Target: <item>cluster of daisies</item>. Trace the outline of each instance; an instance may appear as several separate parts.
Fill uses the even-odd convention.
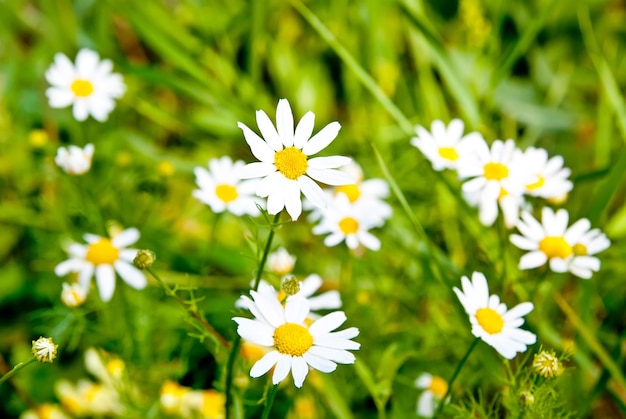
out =
[[[564,159],[560,156],[549,157],[545,149],[530,147],[524,151],[517,148],[513,140],[495,140],[490,147],[479,132],[464,133],[464,123],[456,118],[446,126],[442,121],[437,120],[432,123],[430,132],[421,126],[416,127],[416,136],[410,142],[428,158],[435,170],[451,169],[457,171],[459,179],[463,180],[462,191],[467,202],[478,208],[480,221],[487,226],[494,225],[500,209],[506,228],[516,227],[520,234],[513,234],[510,239],[514,245],[527,252],[520,260],[519,269],[532,269],[548,264],[553,272],[569,272],[586,280],[600,269],[600,261],[594,255],[608,248],[611,241],[598,229],[592,229],[589,220],[582,218],[568,227],[569,215],[566,209],[552,210],[549,206],[541,209],[541,222],[533,214],[533,209],[527,197],[546,199],[548,203],[559,204],[564,202],[573,185],[569,178],[570,170],[564,166]]]

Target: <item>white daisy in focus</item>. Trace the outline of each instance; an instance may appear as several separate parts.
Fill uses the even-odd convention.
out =
[[[441,401],[445,396],[448,390],[448,382],[439,376],[434,376],[428,373],[423,373],[415,380],[415,386],[419,389],[423,389],[425,390],[420,396],[417,403],[417,414],[423,417],[432,417],[434,414],[436,409]]]
[[[541,224],[528,212],[522,213],[521,219],[516,226],[521,235],[513,234],[510,238],[511,242],[520,249],[528,251],[520,260],[519,269],[533,269],[548,263],[553,272],[565,272],[569,271],[576,276],[587,279],[600,269],[600,260],[594,255],[610,247],[610,240],[598,229],[592,229],[589,220],[583,218],[568,227],[569,215],[565,209],[560,209],[555,213],[550,207],[543,207],[542,212]]]
[[[193,196],[202,202],[210,206],[213,212],[220,213],[227,211],[237,216],[245,215],[258,216],[259,212],[257,205],[263,206],[263,202],[254,195],[258,184],[257,180],[240,181],[239,173],[246,164],[242,161],[232,161],[230,157],[224,156],[220,158],[209,159],[208,170],[202,167],[196,167],[194,171],[198,188],[192,192]]]
[[[472,334],[494,348],[504,357],[508,359],[513,359],[517,353],[525,352],[528,345],[535,344],[537,335],[519,328],[525,322],[522,317],[532,311],[534,307],[532,303],[528,302],[519,304],[510,310],[502,303],[497,295],[489,295],[488,285],[485,276],[479,272],[473,272],[471,282],[466,276],[462,277],[462,291],[455,287],[453,289],[470,318],[472,326]]]
[[[281,247],[274,252],[273,252],[268,255],[267,263],[269,270],[277,275],[281,276],[286,275],[292,272],[296,261],[296,257],[290,254],[284,247]]]
[[[89,244],[85,245],[74,243],[68,247],[68,253],[71,258],[55,266],[55,274],[60,277],[72,272],[78,272],[78,282],[84,290],[89,290],[91,280],[94,274],[101,299],[106,303],[111,299],[115,288],[115,275],[116,271],[127,284],[136,289],[143,289],[147,284],[147,280],[143,272],[133,266],[133,260],[137,253],[137,249],[127,249],[126,246],[133,244],[139,239],[140,233],[136,228],[130,228],[120,232],[109,239],[91,234],[85,234],[84,239]]]
[[[525,171],[523,154],[515,145],[514,141],[509,139],[505,142],[496,139],[490,149],[485,142],[475,142],[475,156],[463,160],[457,167],[460,179],[472,178],[463,184],[462,189],[465,197],[470,197],[470,204],[478,206],[480,220],[483,225],[490,226],[495,222],[498,212],[499,198],[508,195],[512,197],[521,197],[525,185],[529,183],[530,175]]]
[[[431,163],[434,170],[440,171],[444,169],[456,169],[458,164],[464,157],[473,152],[477,143],[484,142],[482,135],[477,132],[473,132],[463,135],[464,127],[464,123],[459,119],[453,119],[447,127],[441,120],[434,120],[431,124],[431,130],[430,132],[420,125],[415,127],[417,136],[411,139],[411,144],[419,149]]]
[[[294,119],[289,103],[286,99],[281,99],[278,104],[276,114],[276,129],[264,111],[258,110],[256,116],[257,124],[263,137],[261,138],[243,123],[238,123],[253,154],[259,161],[245,166],[240,173],[241,179],[263,178],[256,189],[257,196],[267,197],[267,209],[269,214],[278,214],[284,207],[295,222],[302,211],[301,193],[315,205],[321,208],[326,207],[326,198],[321,188],[313,180],[330,185],[343,185],[355,182],[351,177],[336,169],[346,164],[351,160],[347,157],[337,156],[309,158],[329,145],[337,135],[341,124],[333,121],[312,137],[315,115],[309,111],[301,119],[294,131]]]
[[[306,321],[309,314],[309,304],[306,299],[298,298],[287,300],[284,306],[276,299],[251,291],[252,299],[247,297],[248,308],[256,319],[238,317],[232,318],[238,325],[237,333],[243,338],[254,343],[272,349],[254,364],[249,375],[254,378],[260,377],[274,367],[272,382],[277,385],[291,372],[296,387],[301,388],[310,367],[325,373],[335,371],[337,363],[350,364],[355,363],[355,356],[347,350],[359,350],[360,344],[351,340],[359,335],[359,330],[355,327],[333,332],[346,321],[345,313],[340,311],[333,312],[315,321],[309,326]]]
[[[83,148],[72,145],[68,147],[59,147],[55,158],[55,162],[57,166],[70,175],[81,175],[89,171],[91,167],[94,150],[94,146],[92,144],[88,144]]]
[[[349,200],[344,194],[340,194],[333,197],[328,207],[324,212],[320,223],[313,228],[313,233],[318,235],[323,234],[329,234],[324,240],[324,244],[329,247],[334,246],[344,241],[349,248],[353,250],[358,248],[360,244],[371,250],[375,251],[379,250],[381,245],[380,240],[368,231],[380,225],[380,218],[378,214],[363,206],[351,205]]]
[[[96,52],[88,49],[81,49],[76,56],[76,65],[72,64],[68,57],[61,53],[55,55],[54,62],[45,73],[46,80],[52,85],[46,91],[50,106],[54,108],[64,108],[73,104],[73,115],[76,120],[83,121],[90,115],[100,122],[105,121],[115,105],[114,100],[120,98],[124,93],[126,88],[121,75],[111,72],[113,65],[111,61],[107,59],[101,60]]]
[[[563,167],[564,163],[564,159],[559,155],[549,158],[546,149],[530,147],[524,153],[527,170],[533,174],[531,182],[525,185],[525,193],[529,195],[549,199],[562,200],[572,190],[573,186],[572,182],[568,179],[571,173],[570,169]]]

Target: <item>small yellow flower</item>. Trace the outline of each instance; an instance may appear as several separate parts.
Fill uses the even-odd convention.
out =
[[[168,161],[160,161],[157,166],[157,170],[160,176],[165,178],[170,177],[175,173],[175,169],[172,163]]]
[[[532,365],[536,373],[541,376],[545,378],[553,378],[560,375],[563,372],[563,368],[561,363],[554,353],[555,352],[549,351],[544,350],[539,353],[535,354]]]
[[[32,148],[39,149],[43,148],[49,141],[49,136],[45,130],[35,129],[30,132],[28,136],[28,140],[29,144]]]
[[[52,338],[47,338],[41,337],[38,339],[32,341],[32,353],[36,358],[38,362],[47,363],[52,363],[56,357],[57,353],[58,345],[54,344]]]

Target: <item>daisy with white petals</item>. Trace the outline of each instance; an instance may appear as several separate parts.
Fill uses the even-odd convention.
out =
[[[472,326],[472,334],[494,348],[504,357],[508,359],[513,359],[517,353],[525,352],[528,345],[535,344],[537,335],[519,328],[524,322],[523,317],[534,309],[533,303],[527,302],[519,304],[510,310],[502,303],[497,295],[489,295],[488,285],[485,276],[479,272],[473,272],[471,283],[467,276],[462,277],[462,291],[455,287],[453,289],[470,318]]]
[[[424,389],[417,402],[417,414],[423,417],[432,417],[434,414],[437,407],[448,391],[448,382],[441,377],[432,375],[428,373],[423,373],[415,380],[415,386],[420,389]]]
[[[440,171],[444,169],[456,169],[458,164],[462,159],[473,151],[477,143],[485,142],[483,138],[478,132],[473,132],[463,135],[464,127],[464,123],[459,119],[453,119],[447,127],[441,120],[436,120],[431,123],[431,130],[430,132],[420,125],[415,128],[417,135],[411,139],[411,144],[419,149],[431,163],[434,170]]]
[[[76,56],[76,65],[72,64],[68,57],[61,53],[55,55],[54,62],[45,73],[46,80],[52,85],[46,91],[50,106],[54,108],[64,108],[73,104],[73,115],[76,120],[83,121],[90,115],[100,122],[105,121],[115,105],[114,100],[121,97],[124,93],[126,88],[121,75],[111,72],[113,65],[111,61],[107,59],[101,60],[96,52],[88,49],[81,49]]]
[[[247,214],[253,216],[259,215],[258,205],[263,206],[263,202],[254,195],[258,182],[257,180],[251,180],[241,181],[239,175],[240,170],[246,165],[243,161],[233,161],[227,156],[209,160],[208,165],[209,171],[202,167],[196,167],[194,171],[198,188],[192,192],[193,196],[202,202],[210,206],[213,212],[220,213],[227,211],[237,216]]]
[[[532,182],[525,185],[525,193],[532,196],[540,197],[546,199],[553,199],[562,201],[573,188],[573,184],[568,178],[571,173],[570,169],[563,167],[564,163],[564,159],[559,155],[549,158],[546,149],[530,147],[524,151],[527,170],[533,174]]]
[[[333,332],[346,321],[345,313],[340,311],[331,313],[315,321],[309,326],[306,321],[310,307],[306,299],[297,298],[287,300],[284,306],[276,299],[251,291],[252,299],[246,297],[248,308],[256,319],[250,319],[239,317],[232,318],[238,325],[238,334],[243,338],[254,343],[272,349],[253,365],[249,375],[254,378],[262,376],[274,367],[272,382],[277,385],[291,372],[296,388],[302,386],[310,367],[325,373],[335,371],[337,363],[350,364],[355,363],[355,356],[347,350],[356,350],[360,348],[360,344],[351,340],[360,334],[358,329],[353,327],[341,331]]]
[[[81,175],[89,171],[91,167],[94,150],[93,144],[88,144],[83,148],[72,145],[68,147],[59,147],[55,158],[55,162],[57,166],[70,175]]]
[[[590,229],[591,225],[588,219],[583,218],[568,227],[569,215],[565,209],[560,209],[555,213],[551,208],[543,207],[541,223],[528,212],[522,213],[521,219],[516,226],[521,235],[513,234],[510,238],[511,242],[522,250],[529,251],[520,259],[519,269],[533,269],[548,263],[553,272],[564,272],[568,271],[581,278],[588,279],[600,269],[600,260],[594,255],[610,247],[610,240],[598,229]]]
[[[278,214],[284,207],[295,222],[302,211],[301,193],[315,205],[322,208],[326,206],[326,198],[321,188],[313,180],[330,185],[341,185],[355,183],[352,178],[336,169],[346,164],[351,160],[347,157],[337,156],[309,158],[329,145],[339,133],[340,124],[333,121],[312,137],[315,115],[309,111],[302,118],[294,130],[294,121],[291,108],[287,99],[281,99],[278,104],[276,114],[276,129],[264,111],[258,110],[256,116],[257,124],[263,138],[260,137],[243,123],[238,123],[253,155],[260,161],[246,165],[240,172],[241,179],[262,178],[256,191],[258,196],[267,198],[267,209],[269,214]]]
[[[106,303],[111,299],[115,288],[115,275],[116,271],[127,284],[136,289],[143,289],[147,284],[147,280],[143,272],[133,266],[132,262],[137,253],[137,249],[127,249],[126,246],[133,244],[139,239],[140,233],[136,228],[129,228],[118,233],[111,238],[106,238],[91,234],[85,234],[84,239],[89,244],[85,245],[75,243],[69,246],[68,252],[71,258],[55,266],[55,272],[57,276],[62,276],[72,272],[78,272],[78,282],[85,291],[89,290],[91,280],[94,274],[101,299]]]

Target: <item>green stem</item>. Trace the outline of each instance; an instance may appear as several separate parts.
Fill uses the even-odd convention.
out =
[[[445,403],[449,396],[450,396],[453,384],[459,373],[462,367],[463,367],[469,356],[479,341],[481,339],[476,337],[457,366],[450,379],[448,384],[448,388],[445,395],[441,400],[439,406],[435,415],[436,418],[442,413]]]
[[[234,376],[234,364],[241,345],[241,336],[237,334],[233,343],[232,348],[227,363],[225,390],[226,395],[225,412],[226,419],[230,418],[232,399],[232,384]],[[280,212],[274,216],[274,218],[270,226],[270,230],[259,265],[252,290],[257,289],[261,279],[273,240],[276,226],[279,220]]]
[[[270,414],[271,408],[273,404],[275,396],[277,392],[278,385],[276,384],[271,386],[268,392],[265,403],[264,408],[262,415],[262,419],[268,419]]]
[[[0,384],[7,380],[17,373],[20,370],[33,363],[37,361],[36,357],[33,356],[33,357],[28,360],[18,364],[11,370],[0,378]]]
[[[227,340],[223,337],[204,319],[200,315],[197,311],[190,307],[188,303],[178,296],[175,291],[171,289],[168,285],[163,282],[158,275],[149,268],[146,269],[159,284],[164,290],[168,295],[172,297],[204,327],[210,334],[214,336],[219,343],[226,348],[230,348],[231,346]]]

